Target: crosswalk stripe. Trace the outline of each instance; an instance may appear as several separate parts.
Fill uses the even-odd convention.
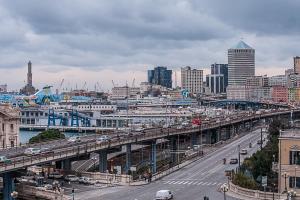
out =
[[[200,182],[196,185],[200,185],[204,182]]]
[[[187,184],[189,185],[193,183],[194,182],[188,182]]]
[[[215,182],[211,185],[216,185],[218,183],[216,182]]]

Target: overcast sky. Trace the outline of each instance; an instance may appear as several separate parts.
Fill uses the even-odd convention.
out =
[[[112,79],[119,85],[125,85],[126,81],[130,84],[136,78],[136,84],[146,80],[146,70],[158,65],[167,66],[172,69],[179,71],[180,67],[188,65],[208,71],[209,65],[215,62],[227,64],[227,49],[235,45],[242,38],[248,44],[256,49],[256,75],[266,74],[271,75],[284,73],[284,69],[292,67],[292,57],[300,54],[300,0],[294,0],[183,0],[25,0],[0,0],[0,83],[7,83],[10,88],[16,89],[24,85],[26,78],[26,66],[29,59],[33,64],[33,81],[35,86],[39,88],[47,84],[57,87],[64,77],[65,81],[63,88],[76,87],[81,88],[86,80],[89,89],[93,89],[96,82],[100,84],[102,88],[106,90],[112,87]]]

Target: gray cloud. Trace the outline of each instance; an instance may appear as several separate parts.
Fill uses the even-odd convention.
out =
[[[223,1],[209,0],[142,0],[113,0],[46,0],[6,1],[0,0],[0,47],[0,68],[6,68],[21,67],[26,65],[27,60],[31,59],[35,66],[48,66],[47,72],[63,71],[71,67],[77,67],[89,70],[100,70],[108,68],[116,71],[135,70],[146,70],[140,66],[166,65],[174,68],[186,65],[205,67],[214,62],[227,62],[227,49],[235,44],[241,36],[252,46],[257,49],[257,66],[287,66],[290,58],[299,52],[299,42],[300,22],[298,12],[300,8],[300,2],[291,0],[284,1],[280,0],[267,1],[255,0],[248,1],[232,0]],[[52,65],[65,67],[55,67],[51,69]]]

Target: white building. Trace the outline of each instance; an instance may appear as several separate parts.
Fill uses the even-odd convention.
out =
[[[181,85],[182,89],[186,89],[191,93],[193,94],[202,93],[203,89],[203,70],[194,69],[190,69],[192,68],[188,66],[187,67],[181,68]]]
[[[271,86],[286,86],[287,84],[287,76],[285,75],[279,75],[275,76],[269,77],[269,81],[268,85]]]
[[[247,78],[255,75],[255,50],[248,45],[242,41],[240,41],[237,45],[228,50],[228,84],[229,86],[234,85],[245,85],[246,81]]]
[[[248,90],[245,85],[231,85],[233,86],[228,86],[227,89],[227,99],[238,100],[244,100],[248,99],[249,96],[248,91]]]
[[[139,96],[140,92],[140,88],[136,87],[132,87],[124,86],[122,87],[114,87],[112,88],[112,92],[111,99],[125,99],[126,97],[133,98],[137,98],[135,97]]]
[[[0,148],[6,148],[15,147],[19,145],[19,134],[20,118],[20,114],[18,110],[14,109],[7,104],[3,104],[5,105],[0,105]]]

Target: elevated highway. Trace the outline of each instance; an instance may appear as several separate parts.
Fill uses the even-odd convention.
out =
[[[178,127],[148,129],[140,132],[136,132],[129,136],[125,137],[117,137],[115,133],[110,141],[97,143],[97,135],[91,135],[82,137],[81,142],[75,143],[69,143],[66,139],[33,145],[34,147],[43,148],[49,148],[51,151],[47,153],[30,156],[24,155],[24,150],[28,147],[25,146],[7,150],[1,150],[0,154],[9,157],[12,162],[7,164],[2,163],[0,166],[0,173],[3,174],[4,180],[4,199],[11,199],[6,195],[11,193],[13,181],[11,172],[31,166],[58,161],[62,161],[64,168],[71,168],[71,159],[88,155],[91,153],[98,153],[100,162],[99,170],[104,173],[107,168],[107,153],[112,149],[117,149],[124,145],[127,147],[126,156],[126,170],[129,170],[131,163],[130,152],[131,154],[131,144],[147,144],[151,145],[151,169],[154,174],[156,171],[156,140],[158,139],[165,138],[171,141],[170,149],[174,151],[177,147],[176,138],[182,135],[191,135],[191,138],[203,138],[202,135],[209,135],[211,130],[218,130],[222,128],[227,128],[229,131],[229,138],[235,134],[231,134],[231,129],[235,130],[236,127],[247,123],[251,126],[254,121],[270,118],[284,116],[293,116],[290,109],[285,111],[263,112],[265,113],[242,115],[237,115],[229,120],[205,122],[200,126],[195,127],[191,126],[178,129]],[[295,114],[300,113],[300,109],[291,111]],[[199,144],[198,139],[193,139],[193,144]],[[171,159],[176,162],[176,156]],[[211,143],[211,140],[205,141]],[[221,140],[219,136],[217,140]]]

